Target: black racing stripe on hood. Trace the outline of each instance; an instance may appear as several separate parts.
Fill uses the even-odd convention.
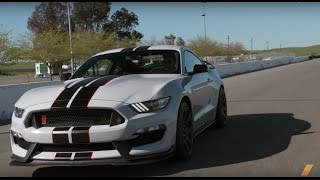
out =
[[[82,88],[74,99],[70,106],[70,108],[79,107],[87,107],[87,105],[96,91],[99,87],[104,85],[108,83],[110,81],[120,76],[116,75],[111,75],[113,76],[108,76],[100,79],[94,82],[87,87],[84,87]]]
[[[99,77],[93,77],[91,78],[87,78],[83,80],[78,82],[69,88],[65,88],[60,94],[54,102],[51,107],[52,108],[63,108],[67,106],[69,100],[77,90],[79,87],[84,86],[94,80],[98,78]],[[69,83],[68,85],[70,85]]]
[[[136,47],[132,47],[128,48],[125,48],[120,51],[122,52],[130,52]]]
[[[91,98],[98,88],[99,87],[84,87],[84,89],[83,87],[72,102],[70,106],[70,108],[79,107],[86,107]]]
[[[118,77],[120,77],[120,75],[109,75],[111,76],[107,76],[96,81],[89,85],[88,87],[99,87],[106,84],[107,83],[112,80]]]
[[[137,48],[136,47],[135,51],[144,51],[149,50],[147,49],[151,46],[142,46]]]

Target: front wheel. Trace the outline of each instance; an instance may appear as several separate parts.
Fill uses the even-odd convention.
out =
[[[216,119],[214,124],[214,128],[215,127],[219,129],[224,128],[227,124],[228,117],[227,114],[227,105],[226,96],[223,88],[221,88],[219,93],[218,106],[217,105]]]
[[[190,107],[186,102],[182,102],[179,109],[178,116],[177,124],[176,139],[176,152],[175,157],[176,157],[178,161],[185,161],[190,159],[192,154],[193,138],[193,123],[192,112]]]

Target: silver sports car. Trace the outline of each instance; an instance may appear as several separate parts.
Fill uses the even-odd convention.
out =
[[[12,116],[11,133],[12,160],[11,165],[33,165],[38,164],[63,165],[132,164],[144,163],[174,156],[178,160],[187,160],[191,157],[194,137],[209,126],[221,128],[225,126],[227,121],[227,106],[223,83],[218,73],[213,66],[201,60],[188,48],[179,46],[160,45],[158,46],[143,46],[110,50],[94,55],[89,59],[67,80],[60,84],[32,89],[23,94],[17,102]]]

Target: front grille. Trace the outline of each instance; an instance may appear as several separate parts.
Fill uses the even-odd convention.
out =
[[[36,151],[45,152],[73,152],[92,151],[113,150],[115,150],[115,148],[111,142],[107,143],[100,143],[82,144],[62,144],[64,145],[56,144],[37,144],[37,148]]]
[[[69,127],[74,126],[79,127],[83,126],[104,125],[109,125],[110,123],[111,117],[114,117],[116,113],[119,117],[123,119],[122,124],[125,120],[115,111],[107,109],[64,109],[62,110],[53,110],[41,112],[37,112],[33,114],[33,115],[30,119],[30,124],[28,125],[35,127],[35,128],[46,127]],[[45,117],[45,121],[43,121],[44,116]]]

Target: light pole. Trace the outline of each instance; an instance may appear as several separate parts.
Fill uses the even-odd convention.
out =
[[[205,41],[206,39],[206,26],[205,13],[205,2],[203,2],[203,12],[202,16],[204,17],[204,27]]]
[[[69,34],[70,50],[70,54],[71,68],[71,72],[73,75],[74,71],[74,67],[72,55],[73,55],[72,48],[72,40],[71,31],[71,27],[70,12],[70,2],[67,2],[68,10],[68,20],[69,30]]]
[[[267,46],[267,50],[269,50],[269,41],[266,41]]]
[[[227,38],[227,43],[228,49],[227,54],[228,52],[228,56],[229,58],[229,54],[230,44],[229,46],[230,35],[228,33]]]
[[[207,2],[203,2],[203,12],[202,16],[204,17],[204,30],[205,42],[205,44],[207,40],[206,31],[206,26],[205,13],[205,3]],[[204,49],[205,51],[204,58],[206,54],[206,47]]]
[[[253,46],[253,39],[252,37],[250,41],[251,43],[251,47],[250,56],[250,60],[252,60]]]

